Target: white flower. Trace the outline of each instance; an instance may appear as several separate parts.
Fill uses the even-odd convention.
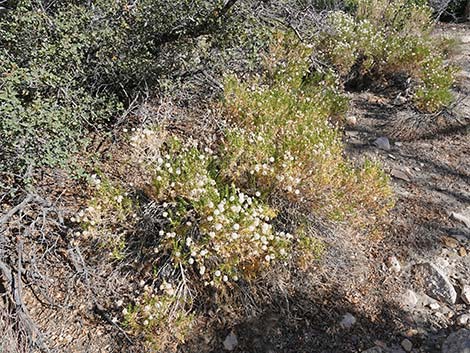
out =
[[[215,274],[216,277],[219,277],[221,275],[221,271],[217,270],[216,270],[214,274]]]
[[[237,213],[239,213],[241,209],[242,208],[238,205],[232,205],[234,206],[230,206],[232,207],[230,208],[232,212]]]
[[[223,224],[217,223],[214,227],[217,231],[221,230],[223,226],[221,225]]]
[[[118,307],[121,307],[123,304],[123,300],[119,300],[116,302],[116,306]]]
[[[209,236],[212,238],[214,238],[216,236],[215,232],[209,232]]]
[[[224,275],[223,277],[223,281],[226,282],[228,281],[228,276]]]
[[[262,228],[262,232],[263,234],[267,234],[268,233],[270,228],[269,224],[265,223],[263,223]]]
[[[275,160],[275,158],[274,157],[270,157],[269,160],[272,164]]]
[[[270,261],[271,259],[270,255],[266,255],[265,258],[266,261]]]
[[[260,197],[261,195],[261,194],[258,190],[255,194],[256,197]]]
[[[160,230],[159,233],[160,236],[163,236],[164,234],[164,230]]]
[[[205,266],[201,266],[199,272],[201,275],[204,275],[206,269]]]
[[[240,225],[236,223],[236,224],[233,225],[233,229],[236,230],[236,231],[240,229]]]
[[[207,221],[211,222],[212,220],[213,222],[213,217],[212,216],[208,216],[207,219]]]
[[[146,326],[150,323],[148,322],[150,321],[146,320],[142,323]]]
[[[188,262],[191,266],[194,262],[194,259],[193,258],[189,258]]]
[[[127,315],[128,313],[128,311],[125,307],[122,311],[123,316],[124,315]]]

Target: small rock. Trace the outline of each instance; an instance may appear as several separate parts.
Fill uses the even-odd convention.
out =
[[[357,120],[356,116],[350,116],[346,117],[346,122],[350,125],[355,125],[357,124]]]
[[[470,330],[465,329],[461,329],[449,335],[445,341],[442,347],[442,353],[466,353],[470,352]]]
[[[405,332],[405,336],[409,338],[415,336],[419,334],[419,331],[416,329],[410,328],[412,329],[407,330],[407,332]]]
[[[387,260],[387,264],[390,271],[397,273],[401,271],[401,266],[399,260],[394,256],[390,256]]]
[[[356,319],[352,314],[348,313],[346,313],[343,317],[340,323],[340,326],[345,329],[349,329],[355,324],[357,320]]]
[[[459,255],[462,257],[463,257],[467,256],[467,252],[465,248],[464,247],[460,247],[459,251]]]
[[[236,347],[238,345],[238,341],[237,336],[233,333],[235,332],[230,332],[225,339],[223,343],[224,349],[228,351],[233,351]]]
[[[390,150],[390,143],[388,138],[386,137],[380,137],[376,139],[373,144],[377,147],[383,150],[387,150],[386,151]]]
[[[400,142],[395,142],[395,144],[397,147],[401,147],[403,144]]]
[[[440,307],[441,306],[437,303],[432,303],[429,305],[430,309],[434,310],[438,310]]]
[[[452,237],[451,237],[446,236],[442,237],[442,240],[445,245],[450,248],[455,248],[459,246],[459,241],[456,239]]]
[[[402,294],[401,299],[403,306],[410,309],[416,307],[418,300],[417,296],[415,292],[411,290],[406,290],[405,293]]]
[[[403,180],[409,182],[411,181],[411,176],[407,172],[400,169],[394,168],[393,168],[390,173],[392,177]]]
[[[470,323],[470,314],[463,314],[458,317],[457,317],[456,321],[457,325],[462,326],[464,326]]]
[[[408,339],[404,339],[401,343],[401,345],[406,352],[411,352],[411,351],[413,347],[413,346],[412,342]]]
[[[467,228],[470,228],[470,207],[469,207],[464,210],[460,212],[452,212],[451,217],[452,215],[452,218],[463,223],[464,223]]]
[[[461,289],[461,297],[465,304],[470,305],[470,285],[463,285]]]
[[[426,294],[435,299],[443,301],[449,304],[454,304],[457,298],[457,294],[453,286],[450,281],[446,275],[443,271],[433,264],[427,262],[415,266],[416,272],[416,278],[418,282],[423,285],[425,290]]]

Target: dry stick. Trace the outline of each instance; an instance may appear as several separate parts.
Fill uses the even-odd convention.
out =
[[[14,214],[22,209],[36,197],[32,194],[28,194],[23,201],[12,208],[7,212],[0,218],[0,225],[1,225],[7,222]]]
[[[33,344],[42,351],[50,352],[48,348],[45,344],[42,334],[37,327],[31,319],[26,309],[22,299],[21,290],[21,283],[19,277],[15,278],[13,269],[7,264],[0,260],[0,272],[2,273],[5,280],[8,284],[8,288],[11,288],[11,293],[9,293],[11,297],[10,301],[15,304],[15,311],[20,321],[23,325],[23,327],[27,330],[28,334],[33,341]],[[20,264],[22,260],[18,260]],[[19,269],[16,273],[20,273]],[[34,339],[37,335],[38,339]]]
[[[126,340],[131,344],[133,344],[132,340],[126,332],[115,322],[111,319],[109,315],[106,311],[104,307],[96,301],[96,295],[93,290],[90,281],[89,274],[86,268],[87,267],[84,260],[78,245],[75,245],[73,249],[68,253],[71,253],[73,259],[73,253],[75,252],[78,258],[81,263],[80,266],[82,269],[81,271],[84,275],[85,282],[90,292],[94,297],[92,298],[94,305],[94,309],[93,307],[94,312],[101,316],[104,320],[113,326],[117,328],[118,331],[122,333]],[[78,263],[75,258],[73,261],[74,266],[78,267]]]

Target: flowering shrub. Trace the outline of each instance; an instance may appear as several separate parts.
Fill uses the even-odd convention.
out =
[[[336,219],[343,219],[349,216],[359,221],[361,217],[372,218],[388,209],[390,192],[384,173],[375,165],[368,163],[362,168],[355,168],[342,155],[343,149],[340,130],[332,122],[332,117],[339,115],[345,110],[346,100],[341,93],[337,80],[331,72],[321,75],[310,75],[308,71],[308,55],[302,54],[311,50],[298,42],[295,46],[289,45],[290,55],[298,59],[286,62],[284,55],[276,63],[272,62],[274,55],[270,59],[270,74],[266,77],[259,77],[244,83],[233,77],[228,78],[225,85],[226,99],[225,106],[236,126],[227,132],[223,152],[224,158],[221,162],[221,174],[250,191],[258,190],[265,195],[274,190],[283,192],[291,199],[307,203],[316,210],[320,210]],[[280,48],[274,48],[275,53]]]
[[[84,210],[79,211],[77,215],[70,220],[81,225],[82,231],[75,234],[83,239],[97,240],[99,246],[110,250],[110,256],[115,259],[121,259],[123,256],[122,251],[125,246],[125,236],[129,234],[136,224],[138,204],[132,199],[122,186],[116,185],[106,178],[101,178],[96,175],[92,175],[90,182],[95,189],[95,195]]]
[[[428,112],[435,112],[450,103],[452,99],[450,90],[454,79],[455,69],[444,64],[444,51],[437,41],[430,37],[432,11],[426,5],[418,5],[404,0],[389,2],[378,0],[357,0],[355,15],[348,14],[340,11],[332,12],[327,19],[330,29],[322,33],[319,37],[316,44],[322,58],[334,65],[340,74],[344,76],[350,73],[353,69],[363,76],[374,77],[379,80],[385,75],[391,75],[402,72],[407,74],[418,82],[414,95],[414,100],[418,108]]]
[[[144,168],[154,170],[151,183],[151,187],[147,189],[151,194],[154,205],[158,205],[158,212],[164,220],[158,234],[160,243],[157,253],[168,253],[173,264],[189,274],[195,272],[206,285],[221,287],[240,278],[247,280],[253,277],[273,260],[285,258],[291,251],[293,235],[280,231],[275,231],[270,222],[277,213],[260,200],[260,193],[254,190],[253,194],[246,194],[233,185],[221,184],[217,181],[213,167],[217,156],[203,152],[175,137],[168,137],[160,150],[161,156],[146,161]],[[133,141],[137,146],[140,141]]]
[[[200,303],[211,298],[211,292],[215,290],[227,296],[241,282],[251,284],[260,274],[275,268],[276,264],[293,260],[305,267],[313,262],[323,250],[323,244],[304,232],[290,233],[274,225],[277,211],[265,203],[263,195],[257,190],[244,191],[219,176],[224,157],[207,148],[202,148],[194,141],[185,141],[160,129],[142,129],[135,132],[130,139],[131,151],[130,161],[134,167],[134,174],[138,174],[142,184],[134,186],[145,191],[149,202],[140,204],[129,196],[129,187],[118,181],[111,182],[104,177],[94,177],[90,180],[95,187],[95,196],[86,208],[71,220],[81,224],[83,237],[96,239],[109,251],[112,259],[124,259],[128,241],[133,237],[148,238],[153,247],[144,252],[147,260],[154,265],[151,283],[143,285],[143,291],[122,311],[127,327],[134,332],[143,333],[154,347],[165,346],[166,342],[182,341],[196,319],[191,313],[194,301]],[[151,220],[151,225],[146,225],[146,220]]]

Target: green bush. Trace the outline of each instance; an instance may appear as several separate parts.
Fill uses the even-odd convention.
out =
[[[161,86],[166,79],[173,79],[175,73],[189,69],[205,50],[192,38],[218,30],[225,18],[224,2],[220,0],[195,2],[143,0],[130,5],[127,1],[101,0],[91,2],[71,1],[19,0],[0,15],[0,130],[2,134],[0,172],[21,173],[27,165],[55,165],[66,162],[67,156],[81,145],[87,131],[106,131],[108,123],[113,123],[125,107],[137,97]],[[223,37],[224,31],[219,30],[217,35]]]
[[[416,81],[416,88],[413,93],[416,106],[426,112],[434,112],[449,104],[452,99],[452,95],[450,91],[454,79],[455,69],[444,63],[444,51],[437,41],[429,35],[432,28],[432,10],[427,6],[404,0],[389,2],[378,0],[357,0],[353,2],[355,11],[353,15],[338,11],[330,13],[328,17],[329,30],[323,32],[319,37],[316,44],[322,58],[333,65],[343,77],[354,71],[364,77],[370,77],[378,81],[387,76],[404,73]]]
[[[362,217],[373,218],[387,210],[390,193],[386,178],[380,168],[371,164],[356,169],[343,156],[343,148],[340,129],[335,124],[347,108],[347,101],[340,89],[338,78],[331,72],[320,74],[309,74],[309,58],[313,49],[291,38],[280,35],[267,59],[267,75],[242,82],[233,76],[227,79],[225,89],[225,108],[235,127],[227,132],[224,146],[221,175],[250,191],[258,190],[266,196],[274,191],[286,194],[290,199],[307,204],[312,208],[336,219],[348,218],[359,223]]]

